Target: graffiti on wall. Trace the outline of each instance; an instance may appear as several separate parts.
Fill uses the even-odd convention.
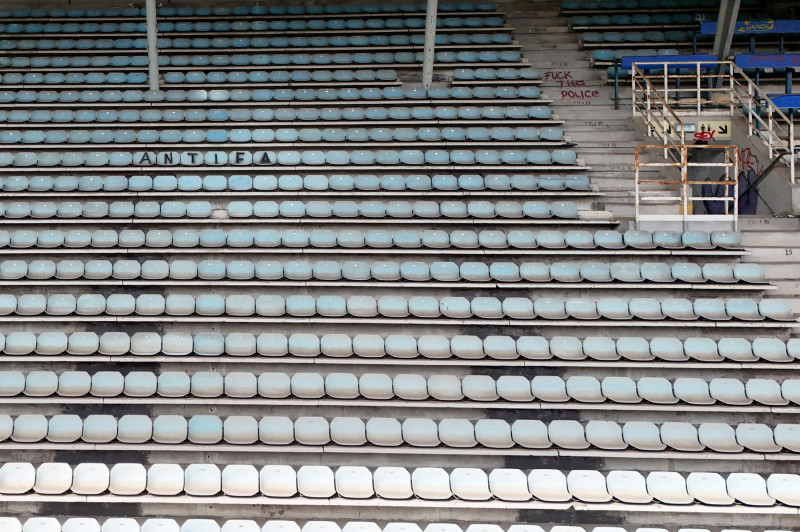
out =
[[[757,213],[758,199],[758,185],[754,186],[764,169],[764,165],[760,163],[759,158],[748,147],[740,150],[738,180],[739,193],[738,204],[738,210],[740,215],[753,215]],[[709,178],[709,183],[702,186],[701,194],[705,197],[731,197],[734,193],[733,185],[729,185],[727,191],[724,185],[716,184]],[[704,206],[708,214],[724,214],[724,202],[714,201],[705,201]],[[724,178],[720,177],[720,181]]]

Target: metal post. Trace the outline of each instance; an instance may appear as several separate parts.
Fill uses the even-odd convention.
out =
[[[430,88],[433,77],[433,70],[435,47],[436,28],[438,4],[438,0],[427,0],[427,4],[423,61],[422,84],[425,89]]]
[[[149,89],[152,91],[159,91],[159,72],[158,59],[157,36],[156,7],[156,0],[146,0],[146,18],[147,44],[149,67],[148,73]]]
[[[615,59],[614,62],[614,106],[615,110],[619,110],[619,77],[620,59]]]
[[[725,60],[729,54],[740,4],[740,0],[722,0],[720,7],[717,23],[717,29],[714,42],[713,52],[717,57],[719,61]]]
[[[697,62],[696,75],[696,115],[700,117],[701,111],[701,64]]]

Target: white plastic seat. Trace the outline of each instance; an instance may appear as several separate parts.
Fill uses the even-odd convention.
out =
[[[424,500],[443,500],[448,499],[453,495],[450,486],[450,481],[449,476],[445,470],[441,468],[427,467],[421,467],[413,470],[411,474],[411,483],[414,494],[418,497]]]
[[[234,519],[223,522],[220,532],[261,532],[261,529],[256,521],[240,519]]]
[[[768,425],[753,423],[741,423],[735,427],[736,442],[743,447],[756,452],[777,452],[781,450],[781,446],[777,444],[772,430]]]
[[[140,528],[138,522],[132,518],[107,518],[102,525],[101,532],[140,532]]]
[[[675,397],[690,404],[701,405],[713,404],[714,400],[709,394],[708,383],[704,380],[699,378],[679,377],[673,382],[672,386]]]
[[[126,463],[118,463],[111,467],[109,474],[109,490],[112,494],[125,496],[132,495],[139,495],[145,491],[147,484],[147,472],[145,468],[142,464]]]
[[[268,465],[261,468],[259,475],[259,489],[262,494],[269,497],[290,497],[295,495],[298,491],[298,485],[296,471],[289,466],[281,465]],[[330,478],[331,485],[333,481],[333,476],[331,472]]]
[[[215,464],[190,464],[185,467],[184,474],[184,490],[187,495],[198,496],[209,496],[218,494],[221,489],[221,471]]]
[[[334,473],[330,468],[323,466],[301,466],[297,472],[297,489],[300,494],[307,497],[318,498],[332,497],[336,492],[334,477]]]
[[[0,517],[0,529],[9,532],[22,532],[22,526],[19,520],[15,517]]]
[[[647,493],[646,480],[642,474],[636,471],[624,471],[614,470],[607,473],[606,477],[607,489],[609,494],[616,499],[626,503],[641,504],[651,503],[653,497]],[[596,527],[593,532],[598,532]]]
[[[552,469],[532,469],[528,476],[528,487],[531,494],[537,499],[548,502],[564,502],[569,501],[572,497],[567,484],[567,478],[561,471]]]
[[[564,402],[570,400],[566,390],[566,384],[562,378],[555,376],[549,376],[537,375],[532,379],[531,384],[533,395],[541,400],[549,402]]]
[[[372,473],[366,467],[360,466],[340,466],[334,474],[336,488],[337,494],[345,498],[362,499],[374,496]]]
[[[567,393],[571,398],[581,402],[599,403],[605,400],[601,390],[601,384],[596,378],[588,376],[573,376],[568,378],[565,384]]]
[[[643,377],[638,380],[637,385],[637,391],[640,397],[647,401],[659,404],[673,404],[679,402],[674,394],[672,384],[664,378],[660,377]]]
[[[701,444],[717,452],[741,452],[744,448],[736,442],[736,434],[734,428],[725,423],[701,423],[698,428],[698,438]]]
[[[683,476],[676,472],[652,472],[647,475],[646,479],[647,491],[649,495],[658,500],[667,504],[678,504],[682,505],[691,504],[694,499],[687,492],[686,480]]]
[[[141,526],[141,532],[180,532],[180,526],[175,520],[171,519],[158,518],[154,519],[152,518],[146,520]]]
[[[709,393],[711,397],[726,404],[735,405],[747,405],[752,403],[752,400],[746,396],[744,384],[740,380],[733,378],[714,378],[709,383]]]
[[[586,440],[583,426],[577,420],[562,420],[558,419],[550,422],[548,429],[548,437],[553,444],[559,447],[569,449],[586,449],[590,445]]]
[[[488,476],[483,470],[474,468],[454,468],[450,474],[450,485],[453,495],[463,500],[477,501],[490,499],[493,496],[489,489],[489,483]]]
[[[617,423],[613,421],[599,420],[590,420],[585,427],[585,437],[587,442],[596,447],[603,449],[608,449],[619,450],[627,448],[627,444],[624,440],[621,426]]]
[[[632,379],[628,377],[616,377],[612,376],[603,378],[601,382],[601,392],[604,397],[615,402],[628,403],[637,403],[641,402],[641,397],[637,394],[636,382]]]
[[[767,482],[761,475],[750,473],[730,473],[726,479],[726,486],[728,494],[738,501],[749,506],[771,506],[775,504],[775,499],[767,493]]]
[[[728,505],[733,503],[734,499],[728,495],[726,483],[725,479],[720,475],[716,473],[705,473],[691,472],[686,479],[686,484],[688,495],[705,504],[714,505]]]
[[[639,450],[652,451],[657,451],[665,449],[666,445],[662,442],[659,427],[652,422],[638,421],[625,422],[622,428],[622,439],[629,445]]]
[[[781,406],[788,404],[788,400],[783,397],[780,384],[776,380],[755,378],[748,380],[745,384],[745,392],[748,398],[759,403],[768,405]]]
[[[104,464],[92,463],[79,463],[73,469],[73,481],[71,491],[76,494],[89,495],[100,494],[108,489],[110,473],[108,466]]]
[[[153,464],[148,468],[147,475],[147,491],[154,495],[174,496],[183,491],[184,487],[184,471],[178,464]]]
[[[22,528],[22,532],[61,532],[61,526],[58,520],[52,517],[32,517],[25,522]]]
[[[383,466],[375,469],[373,473],[373,479],[375,492],[378,497],[389,499],[409,499],[415,492],[412,488],[412,479],[411,474],[407,469],[399,467],[387,467]]]
[[[0,493],[9,495],[25,493],[33,489],[36,478],[36,471],[33,465],[29,463],[12,462],[8,462],[0,466]]]
[[[666,422],[661,425],[661,439],[664,444],[677,450],[686,451],[701,451],[705,446],[700,443],[697,429],[692,424],[684,422]]]

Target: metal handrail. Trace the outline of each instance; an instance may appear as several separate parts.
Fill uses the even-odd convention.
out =
[[[789,165],[790,179],[793,184],[796,178],[795,165],[797,155],[795,151],[798,145],[793,121],[777,108],[767,94],[732,61],[720,61],[686,62],[664,60],[666,61],[633,63],[633,103],[634,116],[638,111],[651,128],[653,107],[657,108],[663,116],[668,112],[677,117],[677,113],[701,116],[704,110],[725,106],[730,115],[740,112],[748,122],[748,134],[762,140],[769,150],[770,160],[778,153]],[[665,145],[673,141],[668,135],[661,135]],[[723,94],[728,96],[715,102],[714,94]],[[692,73],[670,72],[676,69],[692,70]],[[657,73],[649,75],[644,71],[657,68]],[[683,144],[685,140],[681,135],[679,143],[675,137],[675,143]],[[642,99],[642,103],[637,103],[638,98],[637,87]],[[687,101],[692,105],[681,105]],[[670,100],[670,94],[674,94],[674,98]]]
[[[669,144],[665,145],[643,145],[635,147],[635,210],[637,223],[644,220],[662,222],[681,220],[685,228],[690,220],[695,219],[722,221],[731,221],[734,230],[738,229],[738,201],[739,197],[738,172],[739,157],[738,146],[732,145],[704,145]],[[692,186],[709,184],[708,180],[689,179],[689,168],[724,168],[724,178],[712,184],[723,186],[725,193],[721,196],[693,196]],[[642,204],[649,202],[672,202],[680,205],[681,214],[646,214],[642,212]],[[694,201],[714,201],[723,202],[725,212],[720,215],[694,215],[692,206]],[[720,151],[723,157],[723,162],[691,162],[690,151]],[[642,162],[643,156],[650,150],[663,150],[672,154],[660,162]],[[654,168],[663,168],[668,175],[655,179],[642,179],[640,170],[647,167]],[[661,193],[649,195],[647,186],[651,186],[662,193],[665,187],[677,189],[678,195],[666,196]],[[678,176],[673,173],[677,168]]]
[[[685,144],[685,137],[684,124],[659,93],[655,87],[639,68],[637,64],[633,64],[632,87],[632,95],[633,115],[637,116],[637,109],[645,120],[649,137],[660,128],[662,142],[667,145],[670,141],[672,131],[679,140],[679,144]],[[660,121],[653,115],[654,109],[660,116]],[[641,102],[637,96],[641,92],[642,97]]]

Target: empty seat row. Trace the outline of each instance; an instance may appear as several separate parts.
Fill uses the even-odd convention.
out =
[[[400,120],[471,120],[532,120],[551,121],[552,113],[549,107],[541,105],[531,106],[507,105],[475,106],[444,106],[347,107],[343,108],[327,107],[256,108],[240,107],[227,109],[223,107],[166,109],[148,108],[142,110],[129,108],[96,110],[83,108],[74,111],[61,104],[57,110],[50,111],[50,99],[58,100],[58,93],[43,90],[33,97],[40,103],[47,103],[49,108],[32,110],[16,109],[8,111],[0,110],[0,122],[40,124],[49,123],[114,123],[163,122],[168,123],[185,122],[189,123],[208,122],[296,122],[333,121],[362,122]],[[125,96],[121,91],[105,91],[99,92],[83,91],[79,99],[100,100],[106,103],[121,102]],[[169,101],[186,101],[185,91],[168,91]]]
[[[631,14],[595,15],[588,16],[582,15],[576,15],[571,18],[570,23],[574,26],[611,25],[639,25],[637,26],[654,25],[693,25],[697,22],[694,16],[688,13],[635,13]]]
[[[7,192],[47,192],[51,191],[68,192],[77,191],[86,192],[103,191],[107,192],[190,191],[324,191],[328,190],[343,191],[427,191],[431,190],[448,191],[462,190],[477,191],[559,191],[563,190],[580,191],[591,191],[589,179],[584,175],[519,174],[509,175],[489,173],[485,175],[475,174],[447,175],[403,174],[366,174],[350,175],[346,174],[328,175],[320,174],[248,175],[244,174],[222,175],[155,175],[133,175],[129,177],[120,175],[51,176],[45,175],[14,175],[0,176],[0,190]]]
[[[532,201],[488,201],[484,200],[462,201],[447,201],[441,202],[426,200],[411,202],[399,200],[395,201],[366,201],[358,202],[346,200],[334,201],[260,201],[255,202],[242,200],[229,202],[227,206],[227,214],[232,218],[314,217],[319,218],[337,217],[348,218],[362,217],[371,218],[439,218],[460,219],[464,218],[541,219],[557,218],[566,219],[579,219],[578,205],[571,201],[554,202]]]
[[[75,332],[68,334],[58,331],[36,333],[16,330],[0,336],[0,349],[7,356],[33,355],[59,355],[152,356],[156,355],[213,357],[220,356],[243,356],[352,357],[378,358],[385,357],[411,359],[419,357],[437,359],[449,358],[511,360],[521,358],[535,360],[616,360],[639,361],[658,360],[672,362],[694,361],[705,362],[793,362],[800,358],[800,340],[791,339],[787,342],[774,338],[757,338],[750,340],[738,337],[727,337],[716,340],[701,337],[684,341],[669,337],[646,338],[623,336],[615,340],[598,337],[555,336],[549,339],[539,336],[488,336],[482,339],[467,335],[450,338],[442,335],[423,335],[391,334],[384,337],[377,334],[325,334],[299,333],[289,334],[265,332],[256,336],[249,333],[231,333],[224,335],[218,332],[180,333],[139,332],[131,334],[124,332]],[[708,395],[717,400],[725,402],[746,401],[738,394],[723,395],[722,391],[740,389],[735,383],[729,382],[726,388],[709,388]],[[665,390],[659,401],[672,401],[675,395],[666,381],[652,382]],[[619,381],[622,388],[630,389],[630,383]],[[795,400],[789,393],[786,400]]]
[[[442,230],[388,230],[376,229],[363,231],[355,229],[335,231],[328,229],[253,229],[227,229],[184,230],[152,229],[145,231],[138,229],[123,229],[118,232],[110,229],[34,230],[0,230],[0,247],[23,248],[140,248],[185,248],[189,247],[216,248],[224,247],[239,248],[308,248],[322,248],[435,249],[532,249],[557,250],[570,248],[587,250],[632,249],[693,249],[710,250],[714,248],[737,249],[741,248],[738,233],[717,231],[711,233],[658,231],[652,233],[639,230],[622,233],[612,230],[593,231],[575,230],[566,231],[550,230],[533,231],[523,230],[500,231]]]
[[[120,517],[101,519],[78,517],[66,518],[61,524],[58,519],[51,517],[31,517],[27,519],[19,519],[15,517],[0,517],[0,526],[6,532],[505,532],[546,532],[537,525],[520,524],[512,525],[505,529],[495,524],[485,524],[475,523],[462,527],[452,523],[432,523],[423,527],[415,523],[403,522],[388,522],[383,527],[374,522],[362,521],[348,521],[341,526],[332,521],[308,521],[301,526],[299,522],[274,520],[267,521],[262,525],[254,520],[234,519],[218,522],[212,519],[190,518],[182,521],[168,518],[149,518],[140,522],[133,518]],[[554,526],[550,532],[586,532],[582,527],[572,527]],[[592,532],[627,532],[624,528],[612,527],[595,527]],[[646,532],[646,529],[635,529],[635,532]],[[659,528],[657,532],[669,532]],[[698,532],[711,532],[703,529]]]
[[[148,59],[146,55],[77,55],[73,56],[33,54],[0,57],[0,68],[12,70],[19,69],[32,69],[51,68],[74,69],[96,68],[101,69],[129,67],[138,68],[148,67]],[[232,53],[224,52],[211,55],[203,53],[194,53],[190,55],[175,53],[159,55],[158,64],[166,71],[170,71],[170,67],[221,67],[230,65],[237,66],[265,66],[273,63],[271,56],[258,53],[244,53]],[[329,62],[325,52],[319,51],[313,64],[330,64],[335,59],[337,64],[348,64],[348,57],[341,55],[331,56]],[[454,43],[464,40],[481,40],[477,35],[453,35],[448,38]],[[508,40],[508,34],[495,34],[490,36],[486,35],[482,39],[502,41]],[[284,72],[277,80],[292,80],[292,74]],[[410,38],[397,35],[389,38],[395,41]],[[284,54],[280,54],[279,62],[285,61]],[[346,40],[339,44],[346,45]],[[304,57],[298,60],[304,61]],[[287,39],[286,45],[290,44]],[[317,61],[328,61],[323,63]]]
[[[348,27],[343,29],[362,29],[366,32],[407,27],[413,30],[424,27],[424,18],[382,18],[372,17],[367,20],[356,18],[323,20],[266,21],[262,20],[227,22],[158,22],[160,37],[157,41],[159,48],[165,50],[176,48],[241,48],[250,47],[262,49],[327,48],[409,46],[420,46],[424,44],[424,34],[371,34],[343,36],[284,36],[283,32],[323,31],[333,26],[361,26],[357,28]],[[146,23],[56,23],[0,24],[0,31],[5,28],[5,42],[17,42],[17,49],[59,50],[72,49],[141,49],[144,39],[121,35],[113,40],[93,37],[73,38],[59,37],[58,34],[113,33],[146,33]],[[494,33],[481,32],[476,34],[462,33],[437,33],[436,44],[440,46],[463,45],[510,44],[512,40],[510,32]],[[462,19],[437,20],[441,28],[499,28],[496,17],[471,17]],[[237,31],[232,37],[189,37],[191,33],[207,34],[212,33],[224,34]],[[19,39],[33,36],[29,33],[45,33],[36,45],[29,39]],[[266,32],[278,33],[273,37],[260,36]],[[247,37],[243,32],[253,32],[257,37]],[[282,29],[277,26],[291,26]]]
[[[251,64],[279,66],[342,65],[416,65],[423,60],[423,52],[388,52],[358,52],[314,53],[259,53],[255,63],[251,60]],[[0,40],[0,51],[8,51],[21,50],[38,52],[58,48],[64,50],[115,50],[146,49],[146,39],[124,39],[76,40],[67,39],[59,41],[37,40]],[[435,53],[435,61],[440,64],[481,63],[498,63],[521,64],[522,56],[518,50],[485,50],[480,52],[470,51],[439,51]],[[206,50],[210,51],[235,48],[241,50],[249,48],[261,51],[262,47],[255,47],[259,40],[242,37],[233,39],[225,38],[210,39],[206,38],[182,39],[173,39],[171,49],[176,50]],[[78,67],[83,61],[64,56],[70,67]],[[50,62],[52,67],[64,62],[53,58]],[[166,44],[167,39],[161,38],[162,44]]]
[[[212,204],[207,201],[191,201],[187,202],[170,200],[162,202],[154,201],[139,201],[135,203],[128,201],[109,202],[99,201],[83,202],[79,201],[61,202],[0,202],[0,218],[13,219],[33,218],[37,219],[58,218],[62,219],[77,218],[128,218],[132,217],[145,218],[163,217],[168,218],[209,218],[212,213]]]
[[[561,9],[566,10],[586,10],[609,9],[643,9],[666,8],[717,8],[719,3],[717,0],[598,0],[587,0],[579,1],[569,0],[561,2]],[[742,3],[745,5],[753,5],[749,4]]]
[[[499,126],[491,128],[477,126],[465,128],[458,127],[382,128],[301,128],[253,129],[249,128],[223,129],[90,129],[86,128],[65,130],[61,129],[38,130],[34,129],[17,130],[8,128],[0,130],[0,144],[68,144],[189,143],[254,143],[277,142],[281,143],[328,142],[375,143],[414,142],[439,143],[446,145],[451,142],[480,141],[492,142],[541,141],[560,142],[564,141],[563,132],[560,127],[511,127]]]
[[[373,82],[393,82],[397,80],[397,72],[390,69],[373,70],[369,69],[350,70],[346,69],[304,70],[297,69],[291,72],[278,70],[243,70],[229,71],[213,70],[208,72],[201,70],[187,72],[163,71],[164,80],[166,84],[181,83],[286,83]],[[2,83],[8,85],[21,84],[25,85],[130,84],[147,83],[146,72],[69,72],[65,73],[57,72],[42,73],[38,72],[19,73],[10,72],[0,75]],[[30,58],[24,57],[12,57],[8,66],[12,68],[29,68]],[[230,58],[225,56],[229,63]]]
[[[219,17],[258,15],[262,16],[297,15],[344,14],[349,15],[361,13],[417,13],[425,11],[425,4],[409,3],[387,3],[381,4],[313,5],[306,6],[301,4],[262,6],[217,6],[213,7],[197,6],[177,7],[159,6],[157,13],[159,17],[206,17],[210,16]],[[38,8],[0,9],[0,18],[66,18],[135,17],[145,16],[146,8],[130,7],[119,8],[113,7],[104,9],[56,8],[48,9]],[[495,5],[490,2],[448,2],[438,4],[438,11],[444,12],[471,11],[495,11]]]
[[[346,200],[334,201],[255,201],[232,201],[223,205],[229,217],[234,218],[353,218],[361,217],[370,218],[442,218],[454,219],[469,218],[486,219],[498,217],[508,219],[547,219],[552,218],[577,219],[579,215],[578,207],[574,202],[510,201],[495,202],[480,200],[466,202],[456,201],[437,202],[433,201],[366,201],[358,202]],[[101,201],[83,202],[79,201],[61,202],[0,202],[0,218],[13,219],[82,218],[159,218],[210,218],[213,206],[207,201],[193,201],[187,202],[171,200],[161,202],[155,201],[125,201],[107,202]]]
[[[387,100],[416,102],[451,99],[455,100],[538,99],[541,95],[537,86],[513,86],[441,87],[404,89],[399,86],[382,87],[357,88],[351,87],[338,89],[333,87],[320,89],[308,88],[295,89],[291,88],[219,89],[206,90],[202,89],[155,91],[144,91],[136,89],[121,91],[108,90],[102,91],[63,90],[59,91],[13,90],[0,91],[0,103],[90,103],[101,101],[109,103],[205,102],[287,102],[368,101]]]
[[[344,30],[416,29],[425,28],[425,19],[418,17],[393,17],[389,18],[373,17],[366,19],[355,17],[325,19],[325,18],[281,20],[253,20],[181,22],[162,21],[157,24],[159,34],[168,35],[172,33],[247,32],[263,32]],[[38,22],[18,23],[11,22],[3,25],[5,33],[9,35],[46,33],[44,34],[127,33],[146,33],[146,24],[142,22],[103,23],[89,22],[51,22],[43,24]],[[442,17],[437,20],[437,26],[443,28],[462,28],[497,27],[502,26],[502,20],[497,17],[468,16],[470,17]],[[350,41],[348,45],[357,46],[360,41]]]
[[[539,469],[534,470],[457,468],[450,471],[436,467],[407,468],[386,465],[372,470],[362,466],[341,466],[334,470],[326,466],[303,466],[296,469],[285,465],[266,465],[259,469],[251,465],[227,465],[221,470],[216,464],[157,464],[119,463],[110,467],[102,463],[45,463],[38,465],[22,462],[8,462],[0,466],[0,494],[22,494],[32,491],[39,494],[74,496],[108,494],[119,496],[153,495],[158,496],[210,496],[289,498],[298,496],[315,499],[367,499],[375,496],[392,500],[417,499],[431,501],[444,501],[454,498],[471,501],[488,501],[492,499],[510,502],[537,500],[547,502],[563,502],[575,500],[587,503],[605,503],[615,499],[621,503],[644,504],[656,501],[669,504],[726,505],[741,504],[758,507],[770,507],[779,503],[792,507],[800,506],[800,474],[778,474],[732,473],[724,477],[717,473],[693,472],[684,477],[681,473],[667,471],[644,474],[634,471],[571,470],[566,473],[559,470]]]
[[[526,282],[547,283],[552,281],[565,282],[668,282],[765,283],[764,271],[759,264],[740,263],[733,266],[720,263],[709,263],[702,266],[692,263],[676,263],[670,268],[669,264],[650,262],[641,265],[625,262],[586,262],[578,263],[556,262],[549,264],[533,262],[463,262],[381,261],[370,263],[363,261],[295,261],[203,260],[122,259],[113,261],[105,259],[82,260],[68,259],[56,262],[51,260],[7,260],[0,262],[0,279],[10,280],[81,279],[97,280],[104,279],[195,280],[259,280],[382,281],[504,282]]]
[[[119,418],[104,414],[89,415],[83,418],[72,414],[57,414],[48,418],[38,414],[25,414],[14,417],[0,414],[0,442],[10,440],[16,443],[69,443],[78,442],[101,444],[116,441],[127,444],[144,444],[150,442],[178,445],[188,443],[206,445],[223,444],[240,445],[326,445],[395,447],[400,446],[425,447],[509,449],[515,446],[540,449],[553,447],[574,450],[593,448],[611,451],[629,449],[659,451],[669,448],[676,451],[736,453],[741,452],[773,453],[783,451],[800,452],[800,424],[778,424],[774,428],[763,424],[745,423],[734,426],[720,422],[702,423],[697,426],[684,422],[667,422],[657,425],[651,422],[626,422],[591,420],[584,425],[574,420],[555,420],[548,423],[532,419],[517,419],[512,423],[499,419],[483,419],[473,422],[467,419],[446,418],[437,421],[427,417],[399,419],[388,417],[337,417],[301,416],[294,419],[284,416],[255,417],[244,415],[219,416],[203,414],[187,418],[180,415],[161,415],[151,418],[145,415],[124,415]]]
[[[589,43],[615,43],[628,42],[632,43],[641,42],[682,42],[691,41],[693,32],[678,30],[672,30],[664,31],[653,30],[649,31],[636,31],[616,32],[612,31],[602,32],[587,32],[583,34],[581,39],[584,44]]]
[[[565,402],[637,404],[642,402],[669,405],[681,402],[698,406],[716,404],[745,406],[753,403],[772,406],[800,405],[800,379],[777,380],[753,378],[744,382],[731,378],[714,378],[709,381],[693,377],[678,377],[672,382],[662,377],[605,377],[600,380],[594,377],[577,375],[565,379],[558,376],[537,375],[532,379],[522,376],[501,376],[496,379],[485,375],[468,375],[460,378],[454,375],[384,374],[320,373],[238,372],[197,371],[192,374],[176,371],[163,371],[159,374],[143,371],[133,371],[125,374],[115,371],[100,371],[93,374],[83,371],[31,371],[26,373],[10,370],[1,372],[0,396],[45,397],[55,395],[63,397],[93,396],[98,397],[150,397],[249,398],[284,399],[292,397],[303,399],[355,399],[421,401],[460,401],[528,403],[532,402],[561,403]],[[280,350],[295,351],[312,347],[313,340],[307,334],[293,335],[288,339],[264,332],[257,341],[252,335],[233,333],[226,343],[239,356],[248,347],[269,356]],[[64,333],[42,333],[37,340],[37,353],[58,354],[86,346],[91,339],[82,337],[83,345]],[[337,357],[348,350],[370,350],[369,335],[360,335],[352,340],[341,334],[324,335],[320,346]],[[476,359],[482,355],[481,339],[469,336],[458,336],[451,339],[451,349],[466,358]],[[166,335],[162,350],[171,357],[192,353],[192,336]],[[141,335],[130,342],[131,350],[145,349],[148,337]],[[386,339],[387,345],[397,350],[403,348],[401,335]],[[613,341],[602,342],[594,338],[596,349],[614,350]],[[696,339],[691,348],[707,348],[714,340]],[[111,332],[109,336],[100,339],[103,344],[125,341]],[[531,345],[536,343],[533,337],[524,337],[517,343]],[[268,339],[276,340],[274,347],[261,345]],[[432,348],[441,347],[428,338]],[[10,336],[9,342],[18,342]]]
[[[680,52],[676,49],[665,48],[657,49],[645,49],[641,48],[633,49],[597,49],[592,52],[592,59],[596,62],[602,62],[613,61],[628,56],[669,56],[680,55]],[[630,72],[621,69],[620,72]]]
[[[350,373],[266,373],[230,372],[225,375],[215,372],[200,371],[190,375],[184,372],[164,371],[159,374],[143,371],[133,371],[125,375],[115,371],[102,371],[92,374],[82,371],[68,371],[58,374],[52,371],[1,371],[0,396],[46,397],[53,395],[64,397],[92,396],[97,397],[214,397],[284,399],[290,397],[305,399],[354,399],[360,397],[379,400],[400,399],[407,401],[460,401],[465,399],[482,402],[507,401],[518,403],[542,402],[551,403],[567,402],[636,404],[642,402],[668,405],[680,402],[698,406],[716,404],[744,406],[754,403],[772,406],[785,406],[791,403],[800,404],[800,379],[787,379],[782,382],[754,377],[743,383],[737,379],[717,377],[708,381],[693,377],[677,377],[673,383],[662,377],[604,377],[602,381],[590,376],[573,376],[566,379],[557,376],[539,375],[533,378],[504,375],[495,379],[486,375],[469,375],[459,378],[453,375],[435,375],[401,374],[393,376],[377,373],[354,374]],[[269,356],[280,350],[310,349],[314,339],[295,334],[270,348],[261,345],[265,339],[282,340],[274,334],[264,333],[256,340],[251,336],[235,333],[228,336],[231,349],[262,351]],[[84,346],[73,346],[77,341],[63,333],[42,333],[37,340],[37,352],[50,355],[68,352],[71,347],[85,347],[91,339],[83,338]],[[360,335],[351,341],[342,334],[323,335],[323,347],[330,351],[366,350],[370,348],[368,335]],[[192,353],[192,339],[190,335],[164,337],[163,351],[171,357]],[[457,336],[451,340],[451,349],[473,356],[481,350],[481,342],[477,337]],[[148,348],[145,341],[153,338],[131,338],[131,350]],[[708,349],[709,339],[697,339],[695,347]],[[386,340],[400,349],[402,337],[396,336]],[[536,344],[535,337],[523,337],[518,344]],[[596,349],[615,349],[610,339],[604,347],[599,340]],[[122,339],[110,337],[102,338],[103,343]],[[9,342],[16,341],[10,333]]]
[[[483,81],[504,80],[502,81],[513,80],[529,81],[542,79],[539,71],[532,68],[478,68],[476,69],[464,68],[453,70],[453,79],[459,81],[473,81],[478,80]]]
[[[619,320],[641,319],[650,321],[669,320],[685,321],[703,319],[711,321],[729,320],[756,321],[767,320],[796,321],[790,300],[764,299],[758,302],[747,298],[716,299],[698,298],[693,301],[680,298],[634,298],[629,301],[619,298],[606,297],[597,299],[581,298],[474,297],[443,296],[439,298],[431,296],[374,296],[304,295],[285,296],[261,294],[257,297],[239,294],[226,296],[215,294],[171,294],[166,296],[159,294],[113,294],[106,296],[86,293],[78,295],[59,293],[50,295],[27,293],[22,295],[0,294],[0,315],[33,316],[41,315],[64,316],[75,314],[83,316],[109,315],[114,316],[176,316],[299,317],[408,318],[497,319],[594,320],[598,319]]]
[[[266,165],[295,166],[360,166],[383,165],[389,166],[408,165],[485,165],[490,166],[505,165],[516,166],[537,165],[546,166],[553,165],[574,166],[578,164],[576,152],[571,149],[539,150],[512,149],[500,150],[440,149],[418,150],[411,149],[401,150],[382,149],[374,150],[327,150],[234,152],[239,155],[230,155],[223,151],[191,152],[195,157],[185,156],[183,161],[173,158],[171,166],[179,163],[197,167],[201,162],[210,166],[223,166],[234,162],[234,156],[240,166],[250,160],[256,159]],[[0,167],[26,168],[31,167],[93,167],[110,166],[117,167],[140,166],[146,160],[152,164],[157,161],[155,152],[89,151],[74,151],[61,152],[0,151]]]

